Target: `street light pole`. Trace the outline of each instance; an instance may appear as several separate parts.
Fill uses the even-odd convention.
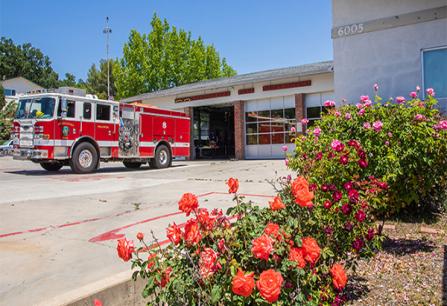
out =
[[[109,100],[110,98],[110,70],[109,51],[109,35],[112,31],[108,24],[109,20],[109,18],[107,15],[106,20],[106,26],[103,30],[103,33],[106,34],[106,49],[107,67],[107,96]]]

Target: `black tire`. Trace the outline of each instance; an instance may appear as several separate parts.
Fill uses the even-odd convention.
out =
[[[154,158],[151,161],[151,167],[158,169],[166,168],[170,166],[172,162],[172,158],[171,153],[169,149],[166,145],[161,145],[156,148],[156,149]]]
[[[142,163],[140,162],[123,161],[123,163],[126,168],[133,169],[137,169],[141,167]]]
[[[53,172],[57,171],[61,169],[63,165],[61,163],[55,162],[42,162],[40,164],[42,168],[48,171]]]
[[[70,162],[70,166],[73,172],[80,174],[84,174],[94,172],[97,168],[99,162],[98,153],[95,147],[91,143],[87,142],[81,142],[74,150]]]

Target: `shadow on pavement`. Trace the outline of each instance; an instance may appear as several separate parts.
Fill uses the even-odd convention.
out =
[[[27,170],[9,171],[5,171],[5,173],[12,174],[30,176],[48,176],[71,175],[82,175],[73,173],[69,167],[65,167],[60,170],[56,172],[51,172],[44,170]],[[143,166],[138,169],[130,169],[123,166],[112,167],[100,168],[93,173],[87,175],[92,175],[104,173],[117,173],[138,172],[144,172],[156,170],[160,169],[154,169],[148,166]],[[185,164],[176,164],[165,170],[182,167],[188,166]]]
[[[357,276],[353,275],[355,276],[351,276],[345,290],[346,290],[346,297],[347,301],[349,301],[353,302],[358,300],[367,295],[370,291],[367,284],[367,279],[363,277]]]
[[[383,251],[389,253],[400,256],[408,255],[413,254],[419,252],[432,252],[435,248],[432,242],[428,240],[418,239],[414,240],[410,239],[388,239],[383,242]]]

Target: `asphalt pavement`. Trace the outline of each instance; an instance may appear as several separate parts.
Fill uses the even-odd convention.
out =
[[[134,239],[137,232],[141,231],[149,238],[151,230],[160,241],[166,240],[165,227],[174,221],[178,224],[185,222],[186,217],[178,211],[177,203],[183,193],[192,192],[199,196],[200,207],[225,209],[233,205],[225,182],[230,176],[240,179],[240,193],[245,194],[247,198],[265,206],[275,191],[268,181],[289,174],[282,160],[226,161],[176,161],[171,168],[157,170],[147,167],[137,170],[128,170],[119,163],[102,164],[98,172],[85,175],[73,174],[67,166],[54,174],[41,169],[40,165],[25,161],[15,161],[8,157],[0,157],[0,305],[31,305],[42,303],[66,292],[75,290],[124,271],[130,271],[130,263],[124,263],[116,256],[116,240],[124,236]]]

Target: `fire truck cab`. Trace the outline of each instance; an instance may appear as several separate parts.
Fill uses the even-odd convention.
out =
[[[170,166],[173,158],[178,157],[189,157],[190,135],[190,118],[181,112],[160,109],[139,104],[125,104],[108,100],[102,100],[87,96],[78,96],[56,93],[47,93],[24,96],[20,97],[16,114],[13,124],[13,159],[29,160],[38,163],[45,169],[49,171],[57,171],[68,164],[75,173],[90,173],[99,168],[100,162],[122,161],[126,168],[138,168],[147,162],[154,168],[165,168]]]

